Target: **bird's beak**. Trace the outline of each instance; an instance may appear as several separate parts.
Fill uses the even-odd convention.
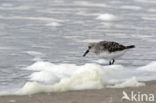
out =
[[[84,58],[87,54],[88,52],[89,54],[89,48],[83,55]]]

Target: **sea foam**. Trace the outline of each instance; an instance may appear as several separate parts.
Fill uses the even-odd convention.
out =
[[[140,67],[133,70],[131,69],[133,68],[127,68],[121,65],[107,65],[103,66],[98,64],[92,63],[88,63],[83,65],[67,64],[56,64],[48,62],[40,61],[39,61],[26,68],[26,70],[31,70],[34,72],[28,77],[30,81],[26,83],[25,84],[21,89],[16,92],[16,94],[21,95],[26,95],[43,92],[59,92],[73,90],[97,89],[98,89],[110,87],[108,88],[116,88],[133,87],[144,86],[145,84],[141,82],[139,82],[144,80],[144,74],[143,74],[141,69],[139,68],[154,68],[156,63],[156,62],[153,62],[153,63],[146,66]]]
[[[156,62],[151,62],[151,63],[145,66],[138,68],[138,70],[147,71],[156,72]]]
[[[115,16],[112,14],[104,13],[106,14],[101,14],[95,19],[106,21],[115,21],[117,19],[116,16]]]

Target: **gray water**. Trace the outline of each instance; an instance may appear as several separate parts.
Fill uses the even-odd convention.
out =
[[[22,87],[27,80],[27,76],[32,72],[22,69],[32,64],[38,60],[41,60],[60,64],[61,63],[69,63],[78,64],[78,65],[87,63],[97,59],[93,54],[89,54],[85,59],[82,56],[88,45],[88,41],[101,40],[116,41],[125,45],[129,45],[132,44],[136,45],[136,48],[128,52],[121,58],[117,60],[116,64],[120,64],[128,66],[142,66],[156,60],[156,44],[155,46],[156,40],[156,1],[152,0],[84,0],[80,1],[76,0],[5,0],[0,0],[0,67],[0,90],[8,89],[12,88],[13,89]],[[98,15],[107,13],[112,14],[118,19],[112,21],[107,21],[97,20]],[[51,25],[46,25],[50,23],[59,23],[59,26]]]

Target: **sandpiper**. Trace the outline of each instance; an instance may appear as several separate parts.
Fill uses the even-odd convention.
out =
[[[90,52],[90,51],[96,54],[98,57],[103,58],[109,60],[109,65],[115,64],[114,63],[116,58],[120,57],[121,56],[128,50],[135,47],[135,45],[133,45],[125,46],[116,42],[108,41],[99,41],[101,42],[91,43],[89,44],[88,47],[87,51],[85,52],[83,56],[87,56],[85,55]]]

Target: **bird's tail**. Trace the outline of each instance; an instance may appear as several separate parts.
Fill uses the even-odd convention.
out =
[[[127,49],[135,48],[135,45],[129,45],[131,46],[126,46],[126,50]]]

